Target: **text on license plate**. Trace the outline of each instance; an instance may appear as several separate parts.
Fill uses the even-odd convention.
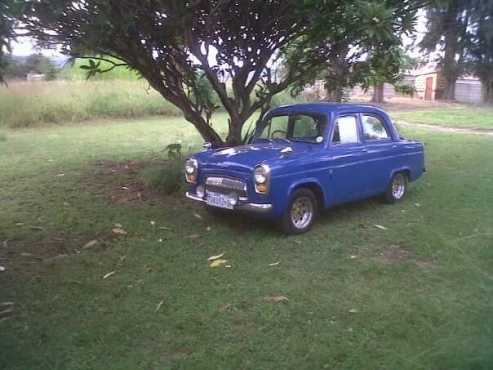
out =
[[[233,199],[232,197],[222,194],[211,192],[207,192],[207,194],[206,201],[208,205],[216,207],[228,209],[232,209],[234,208],[231,202]]]

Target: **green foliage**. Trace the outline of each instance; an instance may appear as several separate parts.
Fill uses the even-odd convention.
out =
[[[6,78],[17,79],[25,79],[27,74],[31,72],[39,74],[44,74],[47,81],[55,80],[58,76],[59,70],[51,59],[41,54],[32,54],[27,57],[16,57],[12,55],[6,55],[4,59],[5,63],[4,71],[4,75]]]
[[[0,130],[0,142],[4,142],[7,141],[7,134],[2,130]]]
[[[315,79],[324,79],[329,99],[339,101],[344,98],[344,90],[362,84],[365,89],[372,85],[395,80],[400,67],[401,59],[398,51],[401,44],[402,35],[408,34],[414,30],[416,23],[417,11],[425,1],[402,0],[383,1],[364,1],[344,2],[335,8],[325,7],[326,2],[322,0],[308,2],[317,10],[313,17],[308,37],[299,39],[292,48],[288,50],[288,64],[293,65],[301,65],[313,73],[306,73],[296,83],[297,89],[302,89],[306,84],[313,83]],[[326,22],[327,17],[336,17],[335,22]]]
[[[103,73],[95,73],[91,78],[91,80],[101,81],[110,80],[118,80],[135,81],[139,79],[139,76],[136,72],[125,67],[119,67],[108,71],[111,67],[111,63],[106,61],[100,61],[99,68],[108,72]],[[82,81],[87,79],[87,69],[82,68],[87,65],[88,61],[84,59],[76,59],[66,63],[60,74],[61,78],[69,80]],[[107,59],[117,62],[110,58]]]
[[[161,165],[148,168],[142,172],[142,177],[147,185],[165,194],[170,195],[176,193],[181,190],[184,184],[184,171],[183,173],[184,163],[178,158],[176,157],[169,161],[168,161]]]
[[[0,83],[4,82],[4,77],[5,70],[8,66],[8,61],[6,58],[6,53],[10,52],[10,43],[15,36],[15,24],[16,16],[18,16],[24,1],[6,0],[2,0],[0,3]]]
[[[354,1],[330,0],[270,0],[239,1],[235,0],[181,1],[130,1],[86,0],[81,7],[66,0],[30,1],[22,21],[32,36],[42,42],[57,44],[73,57],[87,57],[90,61],[83,67],[91,77],[124,65],[135,70],[166,99],[179,108],[206,140],[220,146],[224,140],[210,127],[210,118],[218,108],[218,100],[230,117],[230,131],[226,138],[229,145],[240,144],[243,125],[258,111],[267,112],[275,95],[295,85],[299,88],[315,77],[316,73],[326,68],[326,62],[335,60],[339,56],[350,64],[342,69],[344,76],[363,55],[378,54],[375,50],[385,50],[400,44],[401,36],[413,28],[417,9],[423,1],[418,0]],[[106,69],[102,61],[108,61],[107,54],[116,59]],[[277,68],[284,64],[284,72],[277,75]],[[356,51],[356,55],[349,56],[350,51]]]
[[[182,147],[181,143],[173,143],[166,146],[165,150],[167,153],[168,158],[174,160],[178,160],[182,159]]]
[[[472,18],[472,23],[476,26],[472,28],[474,36],[472,37],[471,54],[471,59],[469,65],[472,71],[481,79],[483,87],[483,99],[486,103],[493,104],[493,2],[485,0],[476,0],[474,3],[475,7]]]
[[[427,30],[420,44],[421,49],[433,54],[437,49],[440,53],[438,59],[439,64],[446,82],[445,90],[442,95],[444,99],[455,100],[455,86],[457,78],[466,71],[470,44],[472,35],[471,18],[473,11],[475,0],[433,0],[427,8]]]
[[[404,84],[398,83],[394,85],[394,87],[396,92],[403,95],[412,96],[416,93],[416,90],[414,86],[408,84]]]
[[[22,22],[31,35],[42,43],[57,44],[74,58],[88,58],[88,63],[83,67],[90,77],[112,70],[116,66],[127,66],[141,75],[166,99],[181,110],[188,121],[194,125],[205,139],[216,144],[221,144],[223,139],[211,128],[209,120],[218,107],[208,92],[205,82],[211,85],[231,119],[230,132],[227,139],[230,144],[239,144],[243,124],[259,109],[265,109],[273,96],[286,88],[297,77],[291,73],[282,81],[272,79],[272,61],[278,58],[283,47],[305,31],[308,20],[302,5],[298,0],[248,1],[239,2],[235,0],[139,2],[132,1],[116,2],[104,0],[87,0],[81,7],[65,0],[48,1],[29,1]],[[108,61],[107,54],[119,61],[105,69],[100,61]]]
[[[465,73],[474,73],[482,80],[485,100],[493,104],[493,2],[489,0],[435,0],[427,7],[427,32],[420,45],[423,50],[432,52],[438,49],[441,53],[438,60],[446,81],[446,87],[443,95],[444,99],[455,99],[455,84],[458,77]]]
[[[272,99],[271,105],[274,107],[278,107],[284,105],[294,104],[307,102],[307,100],[300,94],[296,91],[284,90],[284,91],[280,93],[275,95]]]

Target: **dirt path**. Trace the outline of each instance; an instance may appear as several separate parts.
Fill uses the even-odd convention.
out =
[[[481,135],[486,136],[493,136],[493,130],[481,129],[458,128],[434,125],[424,124],[420,124],[412,123],[400,120],[398,119],[397,124],[402,126],[427,129],[439,132],[453,133],[464,134]]]

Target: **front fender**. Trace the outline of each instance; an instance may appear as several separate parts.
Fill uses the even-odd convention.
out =
[[[273,186],[271,190],[271,196],[273,207],[273,212],[275,216],[280,217],[283,215],[287,208],[292,195],[297,188],[304,187],[315,188],[321,194],[316,194],[317,198],[320,197],[323,204],[320,205],[321,208],[325,208],[327,201],[327,196],[323,186],[317,178],[313,177],[303,177],[302,179],[290,180],[283,178],[277,180],[279,181],[273,181]]]

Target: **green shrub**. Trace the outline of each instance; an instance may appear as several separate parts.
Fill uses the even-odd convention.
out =
[[[7,140],[7,136],[6,133],[5,133],[2,131],[0,131],[0,142],[5,142]]]
[[[394,87],[396,92],[402,95],[407,96],[415,96],[413,95],[417,92],[416,91],[415,87],[410,85],[404,84],[396,84]]]
[[[176,193],[182,189],[184,182],[184,176],[183,169],[184,165],[181,160],[171,160],[165,162],[158,166],[155,165],[144,170],[141,175],[145,184],[159,191],[169,195]]]

